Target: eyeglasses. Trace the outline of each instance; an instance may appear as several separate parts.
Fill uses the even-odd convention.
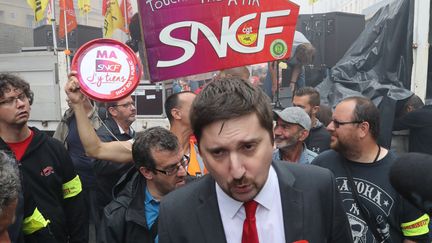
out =
[[[16,105],[16,103],[18,99],[22,101],[23,102],[27,100],[28,99],[27,95],[23,92],[14,97],[10,97],[2,101],[0,101],[0,105],[7,105],[9,106]]]
[[[130,108],[132,106],[136,107],[136,104],[133,102],[128,102],[124,104],[121,104],[113,105],[113,107],[117,107],[120,106],[126,109]]]
[[[337,128],[338,128],[343,125],[352,124],[359,124],[365,122],[363,121],[350,121],[344,122],[338,121],[333,119],[333,120],[330,121],[333,122],[336,129]]]
[[[176,174],[179,170],[181,165],[185,170],[189,163],[189,159],[187,156],[183,156],[181,160],[175,165],[172,166],[165,170],[156,169],[156,168],[153,170],[164,174],[167,176],[170,176]]]

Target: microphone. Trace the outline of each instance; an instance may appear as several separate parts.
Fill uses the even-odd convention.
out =
[[[390,172],[390,181],[392,185],[398,192],[400,194],[412,204],[429,215],[432,215],[432,155],[419,153],[406,153],[398,157],[392,166]]]

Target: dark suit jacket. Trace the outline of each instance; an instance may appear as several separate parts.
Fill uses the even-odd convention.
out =
[[[329,170],[310,165],[301,165],[276,161],[272,163],[277,173],[280,189],[286,242],[290,243],[300,240],[307,240],[311,243],[347,243],[352,242],[351,230],[336,187],[334,176]],[[222,243],[226,241],[216,195],[214,179],[208,175],[182,188],[175,190],[164,197],[160,206],[159,223],[159,243],[185,242],[190,243]]]

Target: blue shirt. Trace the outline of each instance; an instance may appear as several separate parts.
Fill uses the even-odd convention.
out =
[[[159,213],[159,209],[160,203],[159,201],[155,200],[148,190],[147,186],[146,188],[145,186],[145,199],[144,201],[145,215],[148,228],[150,229],[153,224],[157,218]],[[156,236],[155,241],[155,243],[158,243],[158,236]]]
[[[303,150],[301,155],[300,156],[298,163],[303,164],[311,164],[312,161],[318,154],[308,149],[307,148],[305,144],[303,144]],[[273,160],[283,160],[281,157],[280,151],[279,149],[275,149],[272,156]],[[293,161],[288,161],[291,162]]]

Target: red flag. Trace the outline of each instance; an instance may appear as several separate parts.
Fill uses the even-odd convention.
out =
[[[64,38],[65,36],[65,19],[64,15],[66,12],[66,23],[67,24],[66,29],[68,34],[70,32],[77,27],[77,22],[74,8],[72,0],[60,0],[60,13],[59,34],[59,38]]]
[[[127,26],[129,26],[131,19],[133,15],[133,11],[132,6],[130,2],[130,0],[123,0],[121,3],[120,8],[121,10],[125,21],[127,21]],[[127,28],[126,30],[123,30],[127,33],[129,32]],[[125,5],[126,2],[126,7]]]
[[[102,0],[102,16],[106,16],[106,14],[110,1],[111,0]]]

